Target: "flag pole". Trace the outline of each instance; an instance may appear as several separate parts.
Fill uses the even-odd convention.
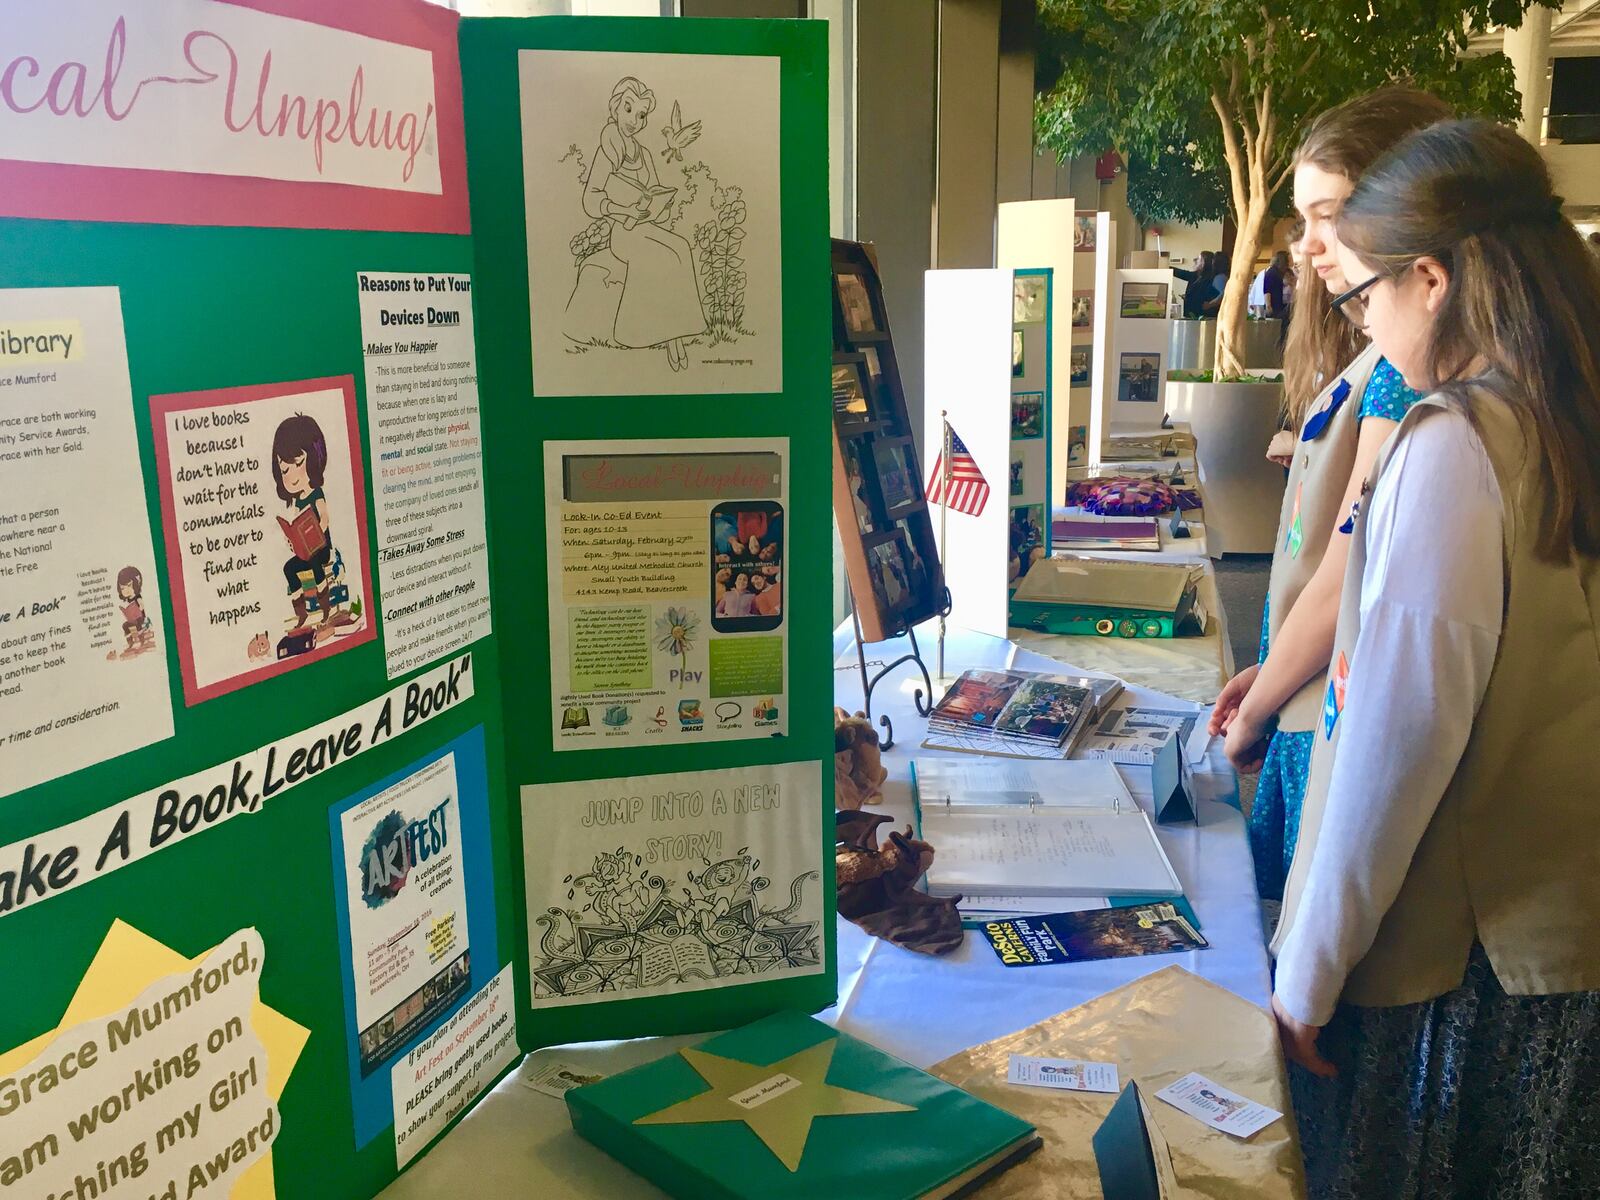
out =
[[[942,433],[940,505],[941,512],[940,527],[940,551],[941,577],[948,577],[946,540],[947,526],[947,513],[951,473],[951,429],[947,419],[948,409],[941,409]],[[941,684],[945,679],[945,651],[946,615],[941,597],[938,636],[938,655],[937,673]]]

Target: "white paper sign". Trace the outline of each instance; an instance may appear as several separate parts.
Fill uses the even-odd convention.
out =
[[[379,584],[384,603],[386,667],[391,680],[490,634],[491,624],[478,391],[470,276],[461,274],[361,273],[357,279],[366,376],[367,420],[378,545]]]
[[[0,1119],[0,1173],[8,1185],[22,1180],[21,1197],[74,1196],[73,1172],[97,1184],[90,1193],[105,1200],[144,1200],[148,1196],[228,1195],[248,1168],[269,1151],[280,1130],[279,1109],[267,1091],[268,1059],[252,1020],[264,956],[261,938],[252,928],[227,938],[199,964],[155,981],[128,1006],[65,1031],[8,1080],[31,1081],[29,1087],[6,1089],[21,1105]]]
[[[1157,1097],[1207,1125],[1239,1138],[1247,1138],[1280,1118],[1283,1114],[1248,1099],[1196,1073],[1191,1073],[1157,1092]]]
[[[552,732],[556,751],[609,746],[766,738],[787,732],[788,606],[792,595],[788,521],[788,442],[786,438],[546,442],[544,459],[551,653]]]
[[[1028,1056],[1013,1054],[1009,1059],[1007,1081],[1014,1084],[1077,1091],[1101,1092],[1114,1094],[1120,1091],[1118,1070],[1115,1064]]]
[[[105,287],[0,290],[0,797],[166,738],[173,732],[167,665],[166,606],[147,519],[118,289]]]
[[[823,970],[823,900],[818,858],[821,842],[821,763],[801,762],[681,773],[522,787],[525,877],[533,1008],[696,991],[818,973]]]
[[[193,0],[163,0],[159,5],[100,0],[54,0],[10,25],[0,72],[0,159],[344,184],[434,194],[441,191],[432,56],[428,51],[236,5]]]
[[[494,1078],[517,1058],[512,966],[508,963],[488,984],[464,1004],[453,1017],[391,1068],[397,1168],[404,1168],[452,1120],[487,1088]]]
[[[776,57],[604,52],[569,50],[519,52],[534,390],[541,397],[780,392],[782,388],[779,61]]]
[[[287,790],[474,697],[471,654],[458,657],[343,714],[108,807],[68,825],[0,847],[0,918],[65,892],[232,819],[254,812]]]

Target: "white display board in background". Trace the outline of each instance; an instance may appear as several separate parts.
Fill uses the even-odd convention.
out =
[[[998,206],[996,265],[1004,269],[1050,268],[1052,297],[1049,434],[1051,471],[1048,489],[1051,502],[1059,503],[1066,486],[1066,470],[1070,457],[1070,430],[1075,426],[1088,427],[1089,390],[1071,387],[1071,368],[1074,332],[1070,318],[1073,289],[1090,287],[1086,279],[1075,282],[1076,210],[1073,198],[1005,202]]]
[[[1166,411],[1166,383],[1171,331],[1170,306],[1175,290],[1175,278],[1170,269],[1126,268],[1113,271],[1105,304],[1110,336],[1109,352],[1103,390],[1105,433],[1147,431],[1161,428]]]
[[[942,412],[987,486],[987,496],[976,512],[960,511],[952,504],[943,515],[938,504],[929,505],[935,533],[943,529],[941,556],[953,604],[951,621],[977,631],[1003,637],[1007,627],[1008,497],[1013,316],[1013,271],[997,269],[929,270],[925,276],[925,388],[923,458],[930,484],[944,444]]]
[[[1089,273],[1078,272],[1074,276],[1092,282],[1092,302],[1090,352],[1090,406],[1088,436],[1089,467],[1098,469],[1109,434],[1108,390],[1114,383],[1111,368],[1112,321],[1110,308],[1111,280],[1115,239],[1114,222],[1108,212],[1094,213],[1093,266]],[[1080,253],[1080,263],[1087,266],[1088,251]]]

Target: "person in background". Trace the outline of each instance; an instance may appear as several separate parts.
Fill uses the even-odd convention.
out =
[[[1417,397],[1356,325],[1330,307],[1330,297],[1348,286],[1337,263],[1334,224],[1341,204],[1367,167],[1406,135],[1453,114],[1442,101],[1414,89],[1390,86],[1322,113],[1310,124],[1295,155],[1294,200],[1306,227],[1298,248],[1306,271],[1284,357],[1289,469],[1263,619],[1260,660],[1231,679],[1217,700],[1210,723],[1213,733],[1225,734],[1227,756],[1240,771],[1262,773],[1247,822],[1260,895],[1279,900],[1296,844],[1315,726],[1322,701],[1321,680],[1328,666],[1350,539],[1343,522],[1382,444]]]
[[[1220,307],[1231,268],[1230,258],[1227,254],[1219,252],[1214,259],[1214,269],[1209,293],[1205,297],[1201,306],[1203,316],[1214,316]]]
[[[1262,278],[1265,301],[1265,316],[1269,318],[1284,319],[1287,314],[1287,302],[1285,290],[1290,272],[1288,251],[1280,250],[1273,254],[1268,266],[1262,273]]]
[[[1183,299],[1184,317],[1199,319],[1203,315],[1202,304],[1209,292],[1214,267],[1213,264],[1214,256],[1212,251],[1201,251],[1194,271],[1174,268],[1173,274],[1187,283]]]
[[[1507,127],[1473,120],[1444,122],[1412,134],[1364,174],[1336,220],[1343,302],[1363,304],[1363,327],[1411,386],[1427,391],[1377,458],[1358,510],[1301,836],[1278,933],[1274,1009],[1290,1072],[1311,1198],[1575,1199],[1600,1196],[1600,834],[1593,823],[1600,754],[1600,452],[1600,269],[1563,216],[1540,153]]]
[[[1266,315],[1267,302],[1265,288],[1265,281],[1269,267],[1264,267],[1253,277],[1247,296],[1247,306],[1251,316],[1259,319]]]

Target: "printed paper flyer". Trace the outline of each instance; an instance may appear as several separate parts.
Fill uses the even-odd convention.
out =
[[[522,788],[525,872],[533,1007],[546,1007],[685,992],[822,972],[824,899],[815,851],[821,840],[821,763],[801,762],[695,772],[526,786]]]
[[[368,430],[373,468],[379,581],[384,602],[386,667],[391,680],[491,634],[480,424],[470,275],[360,272],[357,281],[366,372]]]
[[[154,558],[135,431],[119,290],[100,287],[0,290],[0,795],[7,795],[173,735],[168,679],[164,587]]]
[[[547,442],[545,450],[554,749],[778,736],[787,731],[787,438]]]
[[[343,377],[150,397],[185,699],[190,706],[369,640],[377,633],[371,612],[364,473],[360,453],[353,378]]]
[[[345,976],[351,1081],[356,1113],[357,1145],[363,1145],[388,1125],[393,1113],[388,1067],[437,1028],[493,975],[498,963],[495,941],[483,735],[481,726],[400,773],[336,807],[330,815],[336,878],[343,881],[338,917],[346,948]]]

